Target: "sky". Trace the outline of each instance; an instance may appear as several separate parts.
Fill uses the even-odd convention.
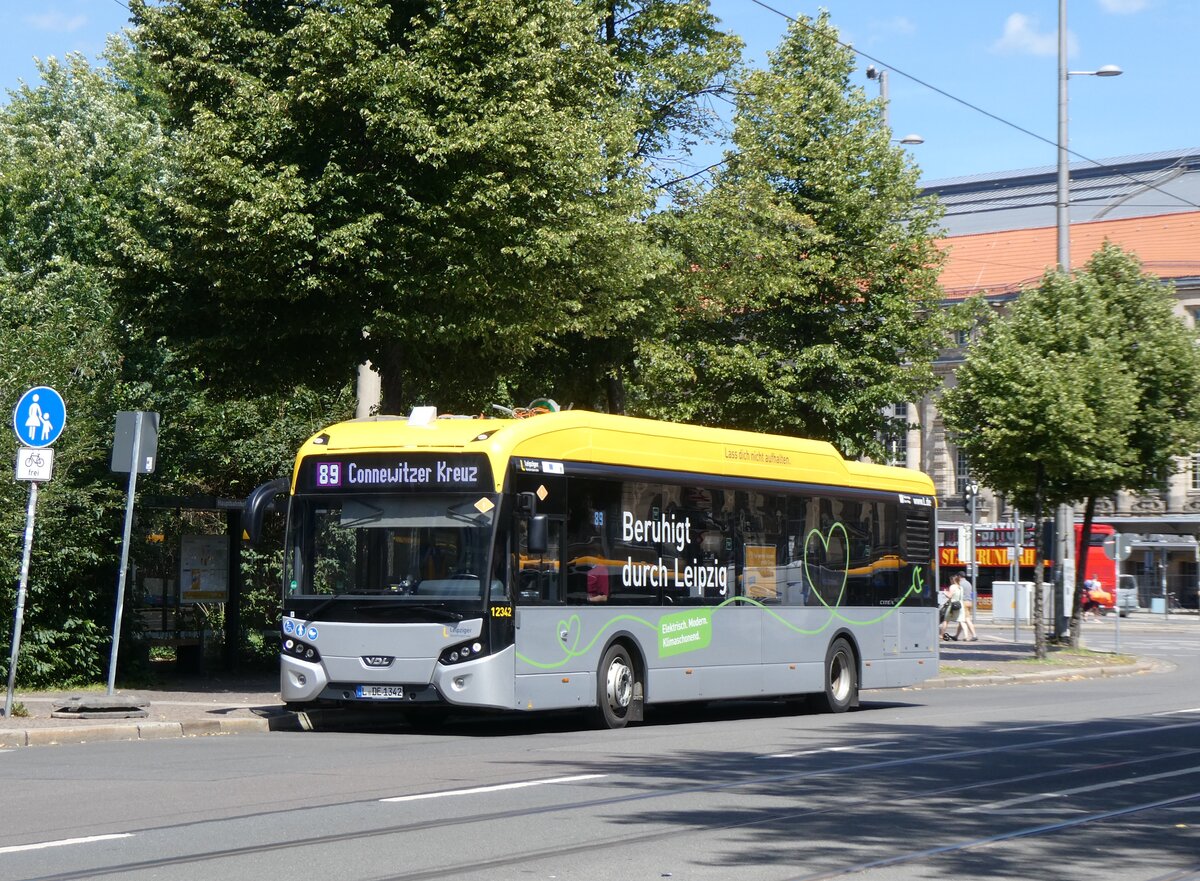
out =
[[[888,70],[889,121],[898,138],[915,132],[925,143],[907,148],[926,181],[1052,165],[1057,161],[1057,0],[823,0],[807,4],[788,0],[763,0],[778,13],[752,0],[710,0],[724,27],[745,40],[747,61],[761,67],[786,30],[786,15],[815,15],[825,7],[846,42],[860,53],[855,80],[870,98],[878,95],[878,83],[864,75],[868,65]],[[1125,72],[1120,77],[1070,77],[1070,149],[1093,160],[1200,146],[1200,101],[1196,97],[1199,75],[1193,62],[1195,41],[1200,31],[1200,3],[1195,0],[1069,0],[1070,69],[1084,71],[1115,63]],[[126,25],[128,13],[121,0],[0,0],[0,91],[38,81],[34,58],[80,52],[96,60],[108,35]],[[1004,122],[964,106],[960,101],[981,108]]]

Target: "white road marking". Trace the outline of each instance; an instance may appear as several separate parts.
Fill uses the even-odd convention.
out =
[[[1045,724],[993,729],[995,733],[1007,733],[1031,731],[1065,727],[1070,723],[1057,722]]]
[[[600,778],[608,776],[604,774],[589,774],[565,777],[545,779],[456,790],[386,798],[380,799],[381,802],[405,802],[428,799],[486,793],[553,784],[569,783]]]
[[[963,812],[979,812],[1000,810],[1023,804],[1049,799],[1057,799],[1072,795],[1115,788],[1157,780],[1200,773],[1200,766],[1139,777],[1052,792],[1045,792],[1018,798],[965,808]]]
[[[899,742],[893,741],[889,742],[881,742],[866,744],[832,747],[797,752],[765,755],[758,758],[767,759],[772,759],[789,758],[835,752],[842,752],[860,750],[874,747],[894,745]]]
[[[56,847],[97,842],[132,837],[131,833],[113,834],[76,838],[16,846],[0,847],[0,854],[5,854],[37,850]]]
[[[1183,709],[1151,714],[1154,716],[1167,716],[1179,714],[1200,713],[1200,708],[1192,708],[1188,709]]]

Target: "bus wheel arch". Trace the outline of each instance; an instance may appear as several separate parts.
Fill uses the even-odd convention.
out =
[[[627,634],[616,634],[606,645],[597,669],[596,692],[596,704],[592,712],[593,721],[597,727],[611,729],[623,728],[627,723],[642,720],[646,671],[645,661],[636,641]]]
[[[859,688],[861,680],[861,655],[855,641],[848,631],[840,631],[831,639],[826,651],[822,675],[823,691],[813,695],[813,706],[821,712],[840,713],[859,706]]]

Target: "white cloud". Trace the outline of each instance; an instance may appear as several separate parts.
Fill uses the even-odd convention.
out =
[[[87,16],[82,14],[70,16],[56,11],[52,11],[34,15],[28,15],[24,17],[25,23],[35,29],[54,32],[74,32],[84,27],[88,22]]]
[[[1003,36],[993,43],[992,50],[1004,54],[1024,54],[1042,56],[1053,56],[1057,54],[1058,38],[1057,32],[1053,29],[1043,32],[1038,31],[1038,20],[1020,13],[1012,13],[1006,21]],[[1073,35],[1068,34],[1068,54],[1075,54],[1077,44]]]
[[[1100,0],[1100,5],[1106,12],[1114,14],[1132,14],[1140,12],[1149,6],[1148,0]]]

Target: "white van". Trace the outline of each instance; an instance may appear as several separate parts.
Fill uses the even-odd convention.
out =
[[[1126,618],[1131,612],[1139,610],[1138,597],[1138,589],[1135,576],[1126,574],[1118,575],[1117,607],[1121,616]]]

